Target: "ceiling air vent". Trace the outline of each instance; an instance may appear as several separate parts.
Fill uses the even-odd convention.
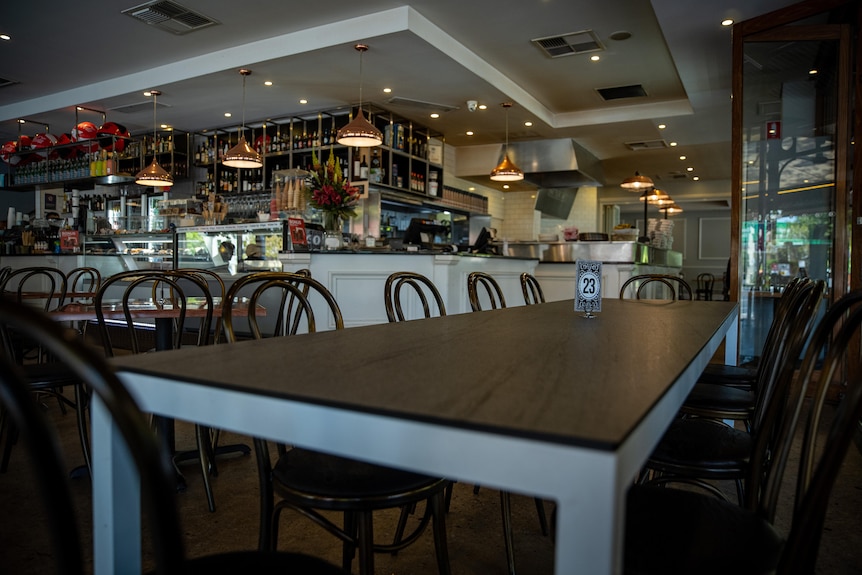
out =
[[[634,151],[645,150],[664,149],[669,147],[666,141],[662,139],[634,142],[626,142],[625,144],[629,149]]]
[[[603,51],[604,49],[598,38],[592,30],[586,30],[577,32],[541,38],[533,39],[530,41],[551,58],[559,58],[559,57],[592,52]]]
[[[629,98],[646,97],[647,95],[642,85],[639,84],[635,85],[631,85],[597,89],[597,91],[602,98],[606,101]]]
[[[181,35],[220,23],[214,20],[174,2],[161,0],[155,0],[122,11],[122,13],[155,27],[177,35]]]

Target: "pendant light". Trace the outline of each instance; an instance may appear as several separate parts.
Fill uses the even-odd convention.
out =
[[[513,104],[510,102],[505,102],[500,105],[506,110],[506,142],[504,158],[500,164],[491,172],[490,179],[496,181],[510,182],[515,181],[519,181],[524,179],[524,172],[519,168],[510,160],[508,152],[509,151],[508,116],[508,110]]]
[[[641,191],[641,190],[654,187],[653,181],[648,177],[640,175],[639,172],[635,172],[634,176],[625,179],[620,185],[621,187],[630,191]]]
[[[353,47],[360,53],[360,70],[359,109],[354,119],[345,126],[338,130],[337,135],[337,143],[351,147],[374,147],[382,144],[383,138],[382,133],[364,117],[362,109],[362,56],[364,52],[368,50],[368,46],[364,44],[357,44]]]
[[[150,90],[149,93],[153,98],[153,107],[154,137],[153,141],[154,147],[154,154],[152,162],[149,166],[138,173],[135,178],[135,183],[142,186],[165,187],[169,187],[173,185],[173,177],[157,163],[155,151],[155,143],[157,136],[156,109],[157,107],[157,96],[162,94],[157,90]]]
[[[645,201],[652,205],[658,206],[660,208],[674,203],[671,197],[664,191],[657,189],[649,190],[643,195],[641,195],[640,200]]]
[[[681,213],[684,211],[681,207],[674,203],[674,204],[667,206],[658,208],[665,213],[665,219],[667,219],[668,215],[673,215]]]
[[[242,125],[238,143],[225,154],[222,162],[225,166],[237,168],[259,168],[263,165],[260,154],[250,147],[246,140],[244,135],[245,123],[245,92],[246,76],[250,75],[251,71],[247,69],[240,69],[239,72],[243,79],[242,120]]]

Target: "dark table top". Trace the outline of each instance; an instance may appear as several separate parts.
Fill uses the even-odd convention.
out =
[[[596,319],[585,319],[568,301],[310,334],[117,358],[112,361],[118,369],[171,379],[383,415],[557,443],[613,450],[619,447],[724,324],[735,317],[736,303],[709,301],[656,301],[607,299]]]

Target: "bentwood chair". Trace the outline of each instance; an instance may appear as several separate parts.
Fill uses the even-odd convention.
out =
[[[716,494],[721,494],[714,481],[733,481],[736,485],[739,505],[757,496],[757,478],[752,478],[753,451],[758,442],[775,440],[774,429],[782,412],[794,369],[812,329],[825,287],[823,280],[805,283],[794,295],[792,321],[784,322],[781,327],[778,347],[769,359],[769,365],[763,371],[762,380],[758,381],[749,431],[737,429],[718,419],[722,413],[709,417],[686,417],[674,420],[648,459],[645,467],[653,472],[649,482],[658,484],[681,483],[698,486]]]
[[[505,308],[506,304],[504,295],[500,286],[492,275],[484,272],[471,272],[467,277],[468,296],[472,311],[482,311],[482,293],[485,293],[491,309]]]
[[[781,349],[782,339],[787,330],[813,319],[804,316],[808,313],[816,313],[817,307],[808,307],[805,300],[795,297],[796,292],[812,280],[797,278],[789,284],[779,303],[777,312],[766,338],[761,358],[756,366],[747,368],[709,364],[688,396],[681,409],[682,414],[726,420],[742,420],[750,432],[750,421],[756,407],[758,381],[767,377],[766,370],[771,369],[777,360],[776,355]],[[815,287],[821,292],[825,286]]]
[[[544,295],[540,284],[536,278],[531,273],[523,272],[520,277],[520,282],[526,306],[527,305],[545,303]]]
[[[259,546],[260,550],[274,550],[277,544],[280,515],[286,509],[294,510],[342,540],[342,566],[347,573],[358,550],[359,575],[374,575],[374,552],[394,553],[416,541],[428,525],[432,524],[438,571],[443,575],[450,573],[445,524],[445,491],[450,484],[448,480],[376,465],[295,447],[279,446],[278,455],[273,465],[267,440],[255,438],[260,484],[260,523]],[[336,329],[344,329],[344,324],[340,308],[327,288],[309,276],[284,272],[263,272],[239,278],[228,291],[222,314],[223,325],[227,342],[234,342],[232,306],[245,288],[254,289],[248,297],[248,306],[252,310],[266,293],[273,291],[281,301],[286,301],[283,320],[284,335],[304,337],[314,337],[318,322],[313,303],[323,301],[322,309],[332,318]],[[375,510],[407,508],[424,501],[427,509],[418,525],[411,534],[390,545],[374,543],[373,517]],[[337,526],[325,512],[340,512],[344,519],[343,527]],[[252,333],[256,340],[263,337],[261,330],[253,327]],[[295,377],[301,377],[301,370],[295,370]]]
[[[711,383],[736,387],[744,389],[751,389],[759,377],[758,372],[761,367],[760,359],[745,365],[737,366],[709,363],[699,378],[698,383]],[[801,279],[797,277],[790,280],[777,304],[772,322],[766,336],[761,353],[761,357],[768,353],[777,344],[775,340],[777,336],[776,332],[782,321],[786,320],[790,312],[787,308],[789,304],[793,300],[792,295],[799,286]]]
[[[68,289],[67,297],[68,301],[82,301],[80,300],[92,301],[93,297],[88,295],[84,296],[80,294],[95,294],[101,286],[102,278],[100,271],[96,268],[87,266],[82,266],[73,269],[66,273]]]
[[[105,279],[94,300],[99,338],[107,358],[124,353],[134,354],[180,348],[189,340],[191,345],[206,345],[209,341],[214,308],[213,298],[206,283],[197,275],[171,271],[145,270],[118,273]],[[195,425],[196,449],[209,510],[216,511],[210,476],[214,472],[209,427]],[[164,443],[164,449],[170,453],[170,460],[176,462],[189,459],[188,452],[174,453],[172,422],[163,418],[156,418]],[[187,332],[188,298],[193,296],[199,298],[199,303],[195,305],[197,323],[191,338]],[[122,312],[122,319],[107,319],[105,306],[118,290],[120,294],[118,305]],[[165,314],[157,318],[159,309]]]
[[[16,362],[25,374],[31,390],[39,396],[50,396],[56,398],[63,414],[68,407],[78,410],[80,388],[78,378],[64,366],[54,361],[39,343],[17,334],[13,330],[7,330],[0,352]],[[32,266],[8,271],[0,288],[2,296],[23,305],[37,305],[46,311],[61,306],[66,293],[66,277],[59,269],[43,266]],[[0,407],[0,435],[4,436],[2,455],[0,459],[0,472],[5,472],[8,468],[12,450],[19,437],[18,430],[8,419],[4,408]],[[88,461],[89,450],[82,435],[82,447],[85,461]],[[69,399],[64,392],[66,388],[73,389],[74,399]]]
[[[713,295],[715,280],[714,274],[708,272],[704,272],[697,275],[696,280],[696,291],[695,289],[696,299],[709,301],[713,299]]]
[[[418,317],[427,318],[446,315],[445,305],[439,291],[431,280],[425,276],[417,273],[403,271],[405,272],[394,272],[388,276],[384,286],[384,304],[389,322],[404,321],[413,317],[404,311],[405,305],[403,291],[408,287],[412,288],[411,292],[422,307],[422,314]],[[434,302],[436,309],[431,306],[429,300]]]
[[[664,295],[664,299],[679,300],[691,300],[693,293],[689,284],[681,277],[668,274],[639,274],[629,278],[620,286],[619,298],[624,299],[628,295],[633,295],[635,299],[642,299],[646,297],[645,288],[651,286],[653,299],[662,299]]]
[[[480,287],[484,290],[489,302],[491,309],[505,308],[506,304],[501,288],[493,276],[484,272],[471,272],[468,276],[468,296],[473,312],[482,311]],[[508,568],[510,575],[515,575],[514,546],[511,517],[511,493],[500,490],[502,518]],[[539,497],[534,498],[541,529],[543,535],[548,535],[548,525],[543,500]],[[480,490],[478,485],[474,487],[474,494]]]
[[[732,573],[741,575],[767,573],[782,575],[814,573],[823,526],[831,492],[862,414],[862,382],[858,377],[848,378],[845,365],[859,362],[859,346],[850,344],[859,334],[862,323],[862,291],[855,291],[841,298],[828,309],[811,337],[799,371],[784,370],[781,377],[792,381],[780,385],[789,391],[787,401],[774,404],[771,414],[774,434],[761,434],[754,443],[750,468],[751,490],[744,507],[695,491],[639,485],[632,486],[627,499],[624,560],[626,573],[645,575],[707,574]],[[802,434],[801,453],[789,531],[780,532],[773,523],[785,473],[798,429]],[[846,382],[845,395],[838,406],[825,434],[822,428],[828,386],[837,379]]]
[[[243,572],[266,573],[300,573],[312,575],[338,575],[344,572],[338,568],[319,559],[296,553],[262,553],[255,551],[237,551],[191,559],[186,557],[183,544],[184,535],[175,501],[175,486],[169,470],[161,456],[160,447],[134,400],[102,357],[39,310],[17,305],[6,298],[0,298],[0,330],[12,329],[40,342],[99,398],[111,415],[125,442],[140,480],[142,515],[150,525],[148,547],[152,552],[155,574],[214,575]],[[19,429],[34,468],[33,479],[46,516],[45,528],[48,533],[57,573],[65,575],[82,575],[88,571],[81,554],[88,542],[81,534],[58,437],[48,417],[34,401],[27,382],[14,362],[0,356],[0,399]],[[104,497],[108,494],[93,494],[94,497]]]

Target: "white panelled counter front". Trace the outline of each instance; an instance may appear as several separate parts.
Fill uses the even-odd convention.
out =
[[[625,281],[634,275],[649,274],[662,274],[679,275],[682,265],[682,253],[630,241],[574,241],[548,243],[530,242],[509,242],[507,247],[509,256],[528,256],[537,258],[539,262],[534,273],[542,288],[546,301],[559,301],[574,298],[575,290],[576,264],[578,260],[602,261],[602,298],[618,298],[620,288]]]
[[[491,274],[501,286],[508,307],[525,305],[520,284],[520,273],[535,273],[538,259],[465,254],[453,254],[394,252],[283,252],[278,255],[284,271],[295,272],[301,269],[309,269],[312,276],[330,289],[342,310],[346,328],[387,322],[383,296],[385,280],[390,274],[397,271],[408,271],[421,274],[432,280],[439,290],[446,307],[447,315],[471,312],[467,291],[467,276],[475,270]],[[406,314],[414,319],[422,314],[418,298],[408,298]]]

